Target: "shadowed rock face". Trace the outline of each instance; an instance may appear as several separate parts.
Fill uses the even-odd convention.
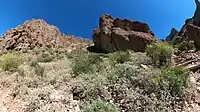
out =
[[[196,9],[193,17],[186,20],[185,23],[180,31],[175,35],[174,39],[171,40],[176,41],[188,41],[193,40],[196,48],[199,49],[200,49],[200,36],[199,34],[200,30],[199,26],[200,28],[200,2],[197,0],[195,0],[196,5]]]
[[[195,26],[195,25],[190,24],[186,26],[188,27],[186,29],[188,34],[186,35],[189,37],[188,40],[193,40],[195,45],[197,49],[200,49],[200,27]]]
[[[175,37],[178,32],[179,31],[174,28],[172,28],[170,34],[166,37],[166,41],[170,41]]]
[[[194,20],[193,24],[197,26],[200,26],[200,2],[197,0],[195,0],[196,5],[196,9],[194,15]]]
[[[99,28],[95,29],[93,35],[93,39],[95,46],[95,47],[98,51],[109,52],[114,52],[120,50],[124,50],[131,49],[135,51],[139,51],[142,52],[145,50],[146,46],[152,43],[157,42],[157,40],[153,33],[150,29],[148,25],[145,23],[140,22],[136,21],[131,21],[127,19],[124,19],[114,18],[109,15],[106,14],[101,17],[100,16]]]
[[[59,29],[52,25],[47,24],[44,20],[38,19],[34,19],[30,21],[26,21],[23,25],[21,25],[16,28],[9,30],[3,35],[3,39],[1,39],[0,44],[0,49],[3,51],[15,50],[30,49],[38,48],[43,47],[59,48],[68,49],[66,50],[72,49],[73,46],[77,45],[81,46],[81,44],[84,45],[85,43],[89,43],[86,40],[72,36],[66,36],[59,31]]]

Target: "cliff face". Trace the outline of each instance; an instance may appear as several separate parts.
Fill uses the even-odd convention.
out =
[[[199,31],[200,29],[197,27],[200,27],[200,2],[197,0],[195,0],[196,5],[196,9],[193,17],[192,18],[186,19],[185,23],[181,29],[174,37],[172,40],[173,41],[189,41],[191,40],[195,42],[195,45],[197,49],[200,49],[200,40],[199,35],[198,37],[200,31]]]
[[[136,21],[132,21],[127,19],[113,18],[111,15],[107,15],[107,14],[100,17],[99,26],[99,28],[95,29],[93,35],[93,39],[95,46],[95,48],[101,51],[106,52],[114,52],[120,50],[124,50],[131,49],[135,51],[139,51],[143,52],[145,49],[147,45],[152,43],[157,42],[157,40],[153,33],[150,29],[148,25],[148,24]]]
[[[176,35],[178,32],[179,31],[174,28],[172,28],[170,34],[166,37],[166,41],[170,41],[173,40],[173,39]]]

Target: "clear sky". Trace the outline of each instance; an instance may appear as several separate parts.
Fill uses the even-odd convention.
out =
[[[105,13],[111,14],[115,17],[127,18],[133,20],[137,20],[148,23],[151,28],[158,38],[162,38],[166,37],[169,33],[172,27],[180,29],[184,23],[185,19],[193,16],[195,9],[195,5],[194,0],[0,0],[0,36],[6,31],[11,28],[15,28],[17,25],[22,24],[25,20],[29,20],[33,18],[40,18],[46,20],[47,22],[56,26],[60,29],[60,31],[66,34],[70,34],[83,37],[92,38],[92,33],[94,28],[98,26],[99,15],[100,16]]]

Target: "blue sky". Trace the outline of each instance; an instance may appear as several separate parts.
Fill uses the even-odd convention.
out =
[[[184,23],[185,19],[193,16],[195,9],[195,5],[194,0],[0,0],[0,36],[6,31],[11,28],[15,28],[17,25],[22,24],[25,20],[29,20],[33,18],[40,18],[46,20],[47,22],[56,26],[60,29],[60,31],[66,34],[70,34],[83,37],[92,38],[92,32],[94,28],[98,26],[99,15],[100,16],[105,13],[111,14],[115,17],[127,18],[133,20],[137,20],[148,23],[151,28],[158,38],[162,38],[166,37],[169,33],[172,27],[180,29]]]

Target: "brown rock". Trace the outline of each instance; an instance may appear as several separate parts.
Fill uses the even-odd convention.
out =
[[[23,25],[21,25],[16,28],[9,30],[3,35],[3,39],[1,39],[0,44],[0,49],[1,51],[16,50],[29,49],[33,49],[43,47],[48,47],[46,46],[53,48],[62,48],[68,50],[72,45],[79,46],[85,46],[90,42],[87,40],[83,39],[73,36],[66,36],[59,31],[59,29],[52,25],[47,24],[44,20],[38,19],[34,19],[30,21],[26,21]]]
[[[143,52],[145,49],[147,45],[152,43],[157,42],[156,36],[155,38],[154,35],[147,24],[145,23],[140,22],[136,21],[132,21],[125,19],[123,20],[118,18],[114,18],[107,14],[100,17],[99,28],[95,29],[93,35],[93,39],[95,46],[96,49],[100,51],[107,52],[114,52],[120,50],[124,50],[131,49],[135,51]]]
[[[191,24],[186,26],[188,27],[185,29],[187,29],[188,39],[189,40],[193,40],[196,48],[199,49],[200,49],[200,37],[199,39],[200,33],[200,27],[195,26]]]
[[[179,31],[174,28],[172,28],[170,34],[166,37],[166,41],[170,41],[173,40],[173,39],[176,35],[178,32]]]

